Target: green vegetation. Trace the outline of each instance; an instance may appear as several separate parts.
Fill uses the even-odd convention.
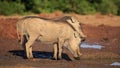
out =
[[[0,14],[7,15],[17,14],[21,14],[24,13],[25,8],[23,4],[13,2],[7,3],[9,2],[0,2]]]
[[[73,12],[71,13],[86,14],[96,14],[94,13],[109,14],[120,15],[120,0],[0,0],[0,15],[9,15],[18,14],[33,13],[50,13],[55,11],[58,10],[62,11],[66,13],[70,13]]]

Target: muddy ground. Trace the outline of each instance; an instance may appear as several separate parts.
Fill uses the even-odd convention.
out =
[[[35,59],[33,60],[31,60],[25,59],[25,54],[22,48],[23,47],[19,45],[17,41],[16,28],[16,23],[18,19],[22,17],[23,16],[14,16],[10,17],[0,16],[0,68],[39,68],[111,68],[115,67],[116,68],[120,68],[117,66],[111,66],[109,65],[113,62],[120,62],[120,18],[119,16],[107,15],[103,16],[105,15],[96,14],[98,15],[82,15],[70,14],[76,17],[82,24],[83,31],[87,37],[85,42],[91,44],[99,44],[105,47],[101,49],[99,49],[81,48],[81,52],[84,54],[81,56],[81,60],[75,61],[77,60],[71,61],[70,58],[72,59],[73,56],[71,54],[65,47],[63,50],[63,59],[61,60],[52,60],[53,49],[52,45],[44,44],[39,42],[35,42],[33,45],[33,54]],[[49,18],[53,18],[57,16],[62,16],[65,14],[58,12],[56,12],[52,14],[39,14],[39,16]],[[67,13],[66,15],[68,15]]]

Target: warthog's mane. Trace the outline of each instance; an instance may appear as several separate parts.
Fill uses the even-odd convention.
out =
[[[47,21],[58,22],[64,23],[68,21],[65,20],[70,19],[71,19],[71,16],[66,16],[55,18],[50,18],[52,19],[46,18],[45,18],[37,16],[27,16],[21,19],[23,19],[24,20],[30,18],[35,18],[42,19]]]

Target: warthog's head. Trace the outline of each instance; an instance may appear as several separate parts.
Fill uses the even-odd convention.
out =
[[[75,31],[74,35],[73,36],[69,41],[68,44],[70,45],[66,45],[68,49],[73,55],[76,60],[79,60],[81,55],[82,55],[80,52],[80,44],[82,40],[80,37],[79,33]]]
[[[65,16],[67,17],[66,21],[72,26],[74,30],[78,32],[83,42],[84,39],[85,41],[86,36],[84,34],[82,30],[81,24],[78,20],[71,16]]]

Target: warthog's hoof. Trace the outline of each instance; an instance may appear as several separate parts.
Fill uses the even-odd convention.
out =
[[[30,58],[26,60],[32,61],[36,61],[38,59],[33,58]]]
[[[62,58],[58,58],[57,60],[62,60]]]
[[[80,60],[80,57],[74,57],[75,60]]]

